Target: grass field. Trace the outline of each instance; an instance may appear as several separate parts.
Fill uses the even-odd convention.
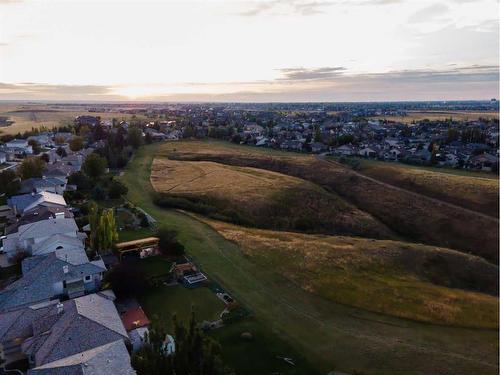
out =
[[[203,207],[213,207],[215,215],[237,223],[260,227],[285,230],[302,230],[323,233],[346,233],[368,237],[383,238],[394,237],[387,228],[369,215],[348,204],[335,194],[326,191],[313,183],[279,173],[261,169],[232,166],[211,162],[197,162],[170,160],[165,158],[155,158],[152,165],[151,182],[155,190],[171,197],[181,198],[203,203]],[[185,208],[175,199],[174,207]],[[196,205],[190,204],[191,209],[196,209]]]
[[[88,112],[85,108],[71,107],[67,108],[55,107],[50,105],[10,104],[0,104],[0,116],[5,116],[14,122],[11,126],[0,127],[0,134],[15,134],[20,133],[44,126],[50,128],[57,126],[67,125],[68,123],[72,124],[75,117],[81,115],[86,115],[99,116],[104,120],[108,120],[115,118],[118,120],[128,120],[133,116],[129,114],[106,112]],[[139,115],[138,118],[145,118]]]
[[[123,242],[130,241],[147,237],[153,236],[156,234],[149,228],[138,228],[140,229],[130,230],[126,230],[118,231],[119,241],[119,242]]]
[[[435,198],[492,216],[498,217],[498,206],[499,202],[498,193],[499,185],[498,176],[482,173],[473,174],[459,171],[455,173],[451,170],[440,171],[435,169],[414,167],[398,163],[390,163],[361,159],[356,159],[360,161],[360,172],[381,181]]]
[[[396,318],[342,305],[307,292],[269,268],[258,265],[246,256],[237,245],[227,240],[207,225],[179,212],[162,209],[154,205],[151,195],[152,189],[149,180],[152,160],[163,145],[156,144],[139,149],[121,179],[129,188],[128,198],[135,204],[144,209],[160,223],[178,230],[180,239],[189,253],[210,277],[218,282],[240,302],[254,312],[256,328],[273,337],[265,353],[274,353],[273,345],[283,339],[296,352],[301,353],[314,368],[323,373],[333,370],[363,374],[498,374],[498,330],[446,327]],[[261,352],[249,352],[247,362],[241,363],[240,352],[226,346],[223,350],[230,356],[229,362],[243,366],[260,360]],[[272,373],[271,367],[261,373]],[[229,339],[237,334],[229,332]]]
[[[177,160],[202,161],[212,161],[232,165],[266,169],[297,177],[314,183],[337,194],[349,203],[371,215],[406,240],[455,249],[484,257],[496,264],[498,260],[498,220],[428,199],[424,196],[417,197],[409,192],[378,183],[358,175],[348,167],[337,164],[333,164],[310,155],[296,154],[267,150],[265,151],[250,147],[240,147],[222,142],[180,142],[173,144],[167,144],[162,147],[161,154]]]
[[[177,286],[160,286],[151,288],[146,294],[140,296],[139,301],[147,315],[151,317],[156,317],[166,322],[168,328],[173,328],[172,318],[175,314],[179,320],[188,323],[193,308],[198,321],[212,321],[218,319],[221,312],[224,310],[225,306],[210,289],[203,287],[192,289],[188,289],[180,285]]]
[[[467,111],[408,111],[406,116],[376,116],[372,118],[378,118],[378,119],[398,122],[405,123],[409,123],[426,119],[431,120],[445,120],[451,118],[455,120],[459,120],[463,121],[470,120],[476,120],[480,118],[497,119],[499,118],[499,114],[493,111],[489,112]]]
[[[486,328],[498,328],[498,298],[493,296],[498,293],[497,280],[498,268],[479,258],[446,249],[394,241],[376,240],[336,236],[325,236],[252,229],[211,220],[204,220],[228,240],[237,243],[244,253],[263,267],[273,269],[280,274],[305,290],[337,302],[391,315],[435,323]],[[480,290],[491,293],[491,295],[479,293],[470,290]]]

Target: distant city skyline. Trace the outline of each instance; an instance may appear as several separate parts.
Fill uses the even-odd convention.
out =
[[[106,1],[47,1],[0,0],[0,100],[171,101],[231,101],[254,102],[459,100],[485,100],[499,97],[499,45],[498,2],[494,0],[450,0],[442,1],[382,0],[231,1],[138,2]]]

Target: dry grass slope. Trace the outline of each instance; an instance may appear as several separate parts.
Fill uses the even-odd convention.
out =
[[[310,155],[305,155],[276,152],[248,147],[240,147],[219,142],[181,142],[174,145],[168,144],[163,147],[162,154],[178,160],[198,160],[213,161],[231,165],[252,167],[275,171],[312,182],[338,195],[359,209],[372,215],[392,230],[411,241],[450,248],[475,254],[493,262],[498,263],[498,246],[499,240],[498,221],[461,209],[439,204],[424,197],[416,199],[414,195],[401,190],[393,189],[358,176],[348,168],[319,160]]]
[[[499,114],[496,112],[488,112],[466,111],[408,111],[408,116],[377,116],[373,118],[375,118],[404,123],[410,123],[414,121],[418,121],[427,119],[432,121],[433,120],[445,120],[451,118],[455,120],[476,120],[480,118],[497,119],[499,118]]]
[[[263,267],[273,269],[305,290],[334,301],[368,310],[410,319],[439,324],[486,328],[498,328],[498,299],[494,296],[472,290],[477,288],[495,294],[497,290],[497,280],[498,268],[479,258],[446,249],[394,241],[365,239],[348,237],[313,235],[252,229],[210,220],[204,220],[227,239],[236,243],[246,255]]]
[[[499,183],[497,178],[491,178],[471,177],[463,175],[458,175],[425,169],[408,167],[400,164],[391,164],[382,162],[366,161],[362,161],[360,172],[384,182],[451,203],[492,216],[498,217],[498,209],[499,199],[498,195]]]
[[[394,237],[390,231],[371,216],[353,207],[334,194],[328,192],[310,182],[275,172],[254,168],[224,165],[219,163],[199,161],[179,161],[156,157],[152,165],[151,182],[155,190],[165,197],[182,198],[213,207],[216,215],[224,215],[226,220],[258,227],[286,230],[298,230],[325,233],[351,233],[357,235],[380,238]]]

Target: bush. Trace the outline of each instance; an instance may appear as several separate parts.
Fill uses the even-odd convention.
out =
[[[91,195],[93,200],[104,200],[106,197],[106,192],[101,186],[97,185],[92,189]]]
[[[167,255],[174,255],[176,256],[183,255],[185,252],[184,246],[178,242],[177,237],[178,234],[177,231],[163,227],[161,227],[157,230],[156,235],[159,239],[159,249],[162,254]]]
[[[83,172],[79,171],[72,174],[68,177],[68,184],[75,185],[76,185],[78,190],[90,190],[93,186],[93,185],[89,177],[86,176]]]
[[[108,188],[108,192],[109,198],[113,199],[117,199],[121,197],[123,195],[127,194],[128,190],[128,188],[122,183],[118,181],[114,180],[112,181],[111,181]]]
[[[145,273],[132,264],[122,263],[111,269],[106,276],[106,280],[111,284],[113,290],[117,296],[122,297],[138,296],[146,292],[150,285]]]
[[[144,228],[150,227],[149,226],[149,222],[147,217],[144,213],[140,213],[139,215],[140,219],[140,226]]]

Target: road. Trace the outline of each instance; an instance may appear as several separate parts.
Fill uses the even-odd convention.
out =
[[[332,160],[327,160],[325,154],[316,155],[316,159],[321,162],[331,164],[345,168],[358,177],[365,179],[372,182],[383,186],[389,189],[393,189],[412,195],[417,198],[426,199],[438,205],[441,205],[475,215],[498,224],[499,220],[492,216],[472,210],[450,203],[434,198],[390,184],[373,178],[351,169],[340,163]]]

